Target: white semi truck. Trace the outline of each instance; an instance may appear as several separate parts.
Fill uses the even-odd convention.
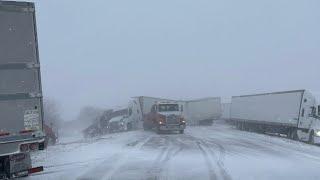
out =
[[[43,150],[45,147],[45,135],[43,129],[43,113],[42,94],[40,74],[40,68],[38,52],[35,13],[35,8],[33,3],[25,2],[16,2],[0,1],[0,179],[5,179],[26,176],[32,173],[42,171],[43,167],[32,168],[30,154],[33,151]]]
[[[131,100],[133,101],[130,101],[127,107],[118,109],[119,110],[114,110],[111,117],[112,117],[108,122],[109,133],[110,132],[128,131],[132,130],[139,129],[141,123],[139,122],[140,120],[140,112],[138,104],[139,103],[135,100]]]
[[[294,91],[289,91],[260,94],[239,96],[232,97],[231,109],[230,112],[231,120],[235,122],[237,127],[242,130],[254,131],[264,133],[269,133],[286,134],[290,139],[305,141],[314,144],[320,143],[320,106],[318,106],[315,98],[311,93],[305,90],[298,90]]]

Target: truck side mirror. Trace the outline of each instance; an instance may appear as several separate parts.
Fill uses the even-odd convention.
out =
[[[318,107],[318,116],[320,116],[320,104]]]
[[[183,112],[183,105],[181,105],[181,112]]]

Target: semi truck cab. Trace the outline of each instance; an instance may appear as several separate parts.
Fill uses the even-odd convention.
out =
[[[150,113],[146,114],[144,118],[143,126],[145,130],[150,129],[154,129],[158,132],[156,133],[160,133],[163,131],[179,131],[180,134],[183,134],[186,127],[186,122],[182,114],[183,114],[183,106],[178,103],[174,102],[158,102],[153,105],[151,109]]]
[[[303,141],[309,142],[311,144],[320,144],[320,107],[317,102],[314,96],[310,93],[306,91],[305,91],[302,99],[302,103],[301,105],[299,121],[297,134],[299,139]]]
[[[304,138],[307,139],[310,144],[320,144],[320,106],[316,106],[318,107],[311,107],[311,113],[309,114],[309,118],[312,119],[312,123],[311,123],[309,131],[306,135],[306,133],[299,133],[306,136],[308,136]]]

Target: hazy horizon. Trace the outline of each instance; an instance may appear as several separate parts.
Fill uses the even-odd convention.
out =
[[[127,0],[113,1],[98,0],[94,1],[66,1],[62,0],[48,1],[35,0],[36,6],[39,46],[44,96],[54,99],[61,105],[64,119],[69,120],[74,119],[81,108],[88,105],[106,108],[127,104],[130,97],[143,95],[179,99],[187,99],[216,96],[220,96],[225,100],[234,95],[301,89],[306,89],[312,92],[320,101],[320,82],[318,84],[320,59],[320,23],[320,1],[312,0],[308,1],[288,0],[278,1],[274,0],[261,2],[251,0],[239,1],[179,0],[149,1],[145,0],[131,1]]]

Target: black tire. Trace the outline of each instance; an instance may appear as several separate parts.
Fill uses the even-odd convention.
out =
[[[241,125],[240,122],[236,122],[236,127],[239,131],[241,129]]]
[[[287,138],[290,139],[291,139],[292,135],[292,130],[290,128],[287,132]]]
[[[309,136],[308,144],[309,143],[310,144],[314,144],[314,131],[312,131]]]
[[[127,131],[131,131],[132,129],[132,125],[133,124],[129,123],[127,125]]]
[[[179,132],[180,134],[184,134],[184,130],[180,130]]]
[[[294,140],[298,140],[298,136],[296,128],[295,130],[294,128],[291,132],[291,134],[290,139]]]
[[[159,134],[163,133],[162,132],[158,126],[156,129],[156,133]]]
[[[243,131],[245,130],[245,125],[242,121],[240,124],[240,130]]]
[[[148,127],[147,124],[143,123],[143,128],[145,131],[150,129]]]

